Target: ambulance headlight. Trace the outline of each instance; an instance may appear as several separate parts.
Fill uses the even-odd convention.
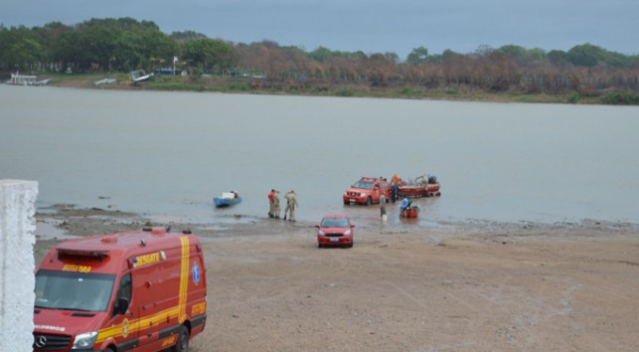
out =
[[[74,343],[72,347],[72,349],[88,349],[92,347],[94,345],[98,335],[98,332],[94,331],[93,332],[89,332],[81,334],[75,336]]]

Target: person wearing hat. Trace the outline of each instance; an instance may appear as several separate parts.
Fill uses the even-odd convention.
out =
[[[298,205],[295,192],[292,188],[290,191],[286,193],[285,197],[287,201],[287,203],[284,214],[283,220],[287,220],[287,212],[289,216],[289,221],[295,222],[295,209]]]
[[[273,217],[279,219],[280,217],[280,210],[281,212],[280,204],[279,191],[277,190],[276,189],[273,195],[273,203],[272,213]]]
[[[269,210],[268,215],[270,218],[274,218],[274,201],[275,189],[272,189],[270,193],[268,194],[269,206]]]

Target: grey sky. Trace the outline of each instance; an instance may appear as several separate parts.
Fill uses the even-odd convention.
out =
[[[163,32],[191,30],[203,33],[209,37],[237,43],[249,43],[266,39],[285,45],[295,45],[310,51],[322,45],[332,50],[353,51],[361,50],[365,53],[394,52],[403,60],[413,48],[424,46],[434,55],[449,49],[462,53],[474,52],[481,44],[497,48],[503,45],[513,44],[546,50],[568,50],[576,45],[590,43],[609,50],[631,55],[639,54],[639,33],[638,28],[639,0],[493,0],[473,1],[451,0],[324,0],[320,1],[288,0],[187,0],[179,1],[157,0],[5,0],[0,8],[0,23],[7,27],[22,25],[29,27],[40,26],[57,20],[70,26],[93,18],[114,18],[127,17],[155,22]]]

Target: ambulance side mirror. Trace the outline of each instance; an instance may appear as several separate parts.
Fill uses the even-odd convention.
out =
[[[126,313],[129,307],[129,301],[128,299],[124,297],[120,297],[117,302],[114,308],[114,312],[117,314],[122,315]]]

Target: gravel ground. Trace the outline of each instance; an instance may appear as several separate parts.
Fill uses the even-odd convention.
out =
[[[188,228],[200,236],[206,256],[209,299],[206,331],[192,340],[191,352],[220,351],[510,351],[566,351],[637,352],[639,348],[639,233],[636,226],[620,223],[607,224],[592,221],[575,224],[445,224],[435,229],[395,230],[387,225],[355,227],[355,247],[317,249],[314,224],[243,218],[236,226],[231,219],[223,226],[212,224],[153,224],[135,214],[57,205],[46,212],[37,214],[37,241],[33,252],[37,264],[54,243],[67,237],[138,229],[145,225],[170,226],[176,230]]]

